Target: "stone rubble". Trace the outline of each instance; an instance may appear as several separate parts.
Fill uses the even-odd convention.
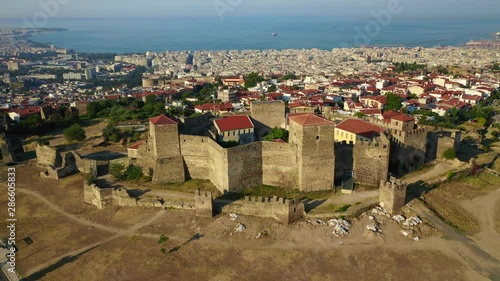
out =
[[[420,225],[422,222],[422,220],[417,216],[412,216],[414,217],[410,217],[403,222],[403,226],[407,227]]]
[[[386,210],[385,211],[382,207],[378,206],[371,210],[372,215],[373,214],[378,215],[389,217],[390,217],[390,215]]]
[[[234,213],[231,213],[229,214],[232,221],[236,221],[239,216],[238,215]]]
[[[346,220],[340,219],[334,219],[336,218],[329,220],[328,223],[329,226],[333,226],[334,229],[332,233],[333,234],[337,237],[348,235],[351,224]]]
[[[405,221],[407,219],[404,216],[400,215],[396,215],[391,218],[399,224]]]
[[[244,232],[246,230],[246,226],[243,224],[239,223],[236,228],[236,231],[239,232]]]

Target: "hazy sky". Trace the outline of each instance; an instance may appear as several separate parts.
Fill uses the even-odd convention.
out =
[[[226,12],[223,16],[261,16],[280,15],[343,16],[361,18],[370,18],[370,12],[385,9],[390,1],[399,1],[403,11],[394,17],[415,19],[464,18],[479,19],[484,17],[489,18],[497,17],[500,23],[500,1],[496,0],[353,0],[218,0],[188,0],[182,1],[172,0],[34,0],[2,0],[0,12],[0,18],[20,18],[24,17],[31,18],[38,12],[43,10],[43,3],[64,3],[49,9],[57,11],[49,16],[54,17],[148,17],[195,16],[218,17],[214,4],[219,6],[226,5],[232,9]]]

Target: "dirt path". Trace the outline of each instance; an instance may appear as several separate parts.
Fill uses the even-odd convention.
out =
[[[114,235],[108,238],[98,242],[88,245],[76,250],[69,252],[54,258],[39,265],[29,270],[26,274],[30,280],[32,275],[41,274],[45,270],[52,271],[51,267],[58,264],[64,265],[65,261],[69,261],[101,245],[123,236],[133,234],[137,232],[140,229],[152,223],[165,213],[162,209],[156,215],[149,219],[145,221],[138,223],[131,227],[125,230],[120,230]],[[86,225],[92,225],[86,221],[82,221],[77,218],[75,219]],[[97,226],[102,227],[102,225],[96,224]],[[157,238],[159,236],[154,236]],[[73,217],[69,217],[73,219]]]
[[[431,169],[423,173],[418,174],[413,176],[410,173],[407,177],[403,177],[402,180],[409,184],[414,183],[420,181],[429,181],[445,176],[448,172],[460,169],[465,167],[469,165],[468,163],[461,162],[457,160],[453,162],[448,161],[444,161],[437,164]]]
[[[481,228],[481,232],[471,237],[471,238],[484,249],[493,256],[500,260],[500,234],[496,233],[495,222],[496,218],[495,213],[495,209],[497,205],[497,202],[500,203],[500,188],[496,190],[496,191],[483,196],[477,197],[471,200],[466,200],[461,202],[461,206],[472,213],[476,215]]]
[[[492,280],[500,280],[500,261],[489,254],[471,240],[444,222],[419,201],[415,201],[417,202],[408,207],[422,216],[422,217],[430,222],[449,239],[455,242],[457,247],[454,250],[475,270],[482,275],[491,279]]]
[[[59,213],[67,217],[72,220],[76,221],[81,224],[92,227],[102,230],[114,233],[118,233],[124,230],[122,229],[116,228],[96,223],[83,219],[79,218],[79,217],[64,210],[55,204],[46,199],[44,196],[34,191],[29,190],[24,188],[18,188],[17,190],[18,192],[27,194],[36,198],[41,201],[49,207]]]

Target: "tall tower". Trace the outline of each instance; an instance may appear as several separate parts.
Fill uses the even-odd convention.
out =
[[[150,119],[150,132],[148,145],[152,156],[150,159],[155,162],[147,165],[148,166],[153,167],[153,175],[152,182],[157,183],[166,182],[164,183],[179,182],[185,182],[185,174],[183,158],[180,151],[179,135],[177,122],[162,115],[154,118]]]
[[[335,161],[334,157],[334,123],[330,121],[313,114],[306,114],[290,117],[289,134],[289,142],[295,144],[297,148],[298,180],[298,188],[303,191],[326,190],[333,188],[334,172]]]

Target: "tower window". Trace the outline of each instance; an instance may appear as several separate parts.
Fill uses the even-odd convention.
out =
[[[319,140],[320,137],[318,136],[316,136],[316,140]]]

